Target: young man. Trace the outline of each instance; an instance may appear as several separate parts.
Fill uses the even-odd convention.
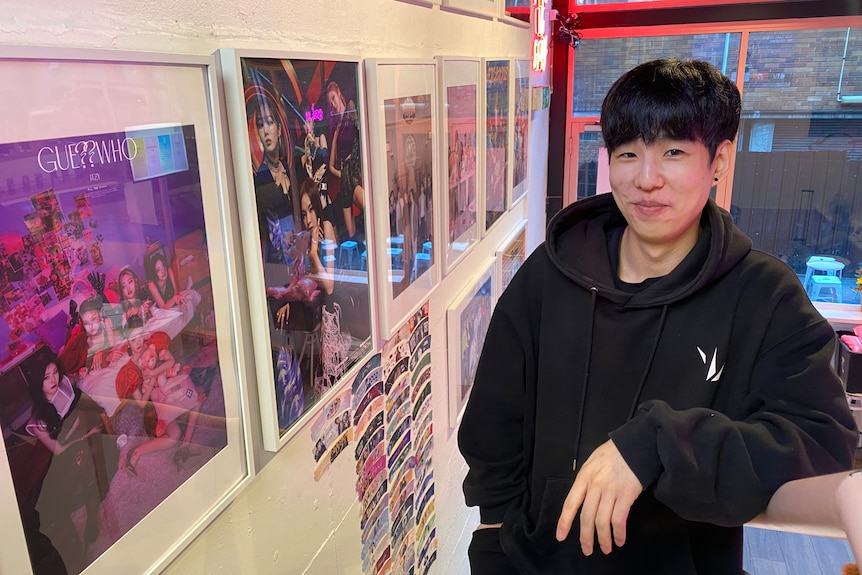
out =
[[[546,242],[525,263],[497,304],[459,433],[459,446],[470,468],[464,484],[467,505],[480,507],[481,524],[468,550],[474,575],[515,573],[580,574],[738,574],[742,572],[742,524],[761,513],[778,487],[792,479],[849,469],[858,437],[840,382],[830,366],[835,333],[812,306],[795,274],[777,259],[751,249],[751,241],[733,225],[730,215],[709,199],[710,188],[728,174],[742,104],[735,85],[706,62],[665,60],[644,63],[613,84],[601,108],[602,133],[609,152],[611,194],[582,200],[561,211],[549,224]]]

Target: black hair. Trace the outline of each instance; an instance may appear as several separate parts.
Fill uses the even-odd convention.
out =
[[[131,315],[127,320],[126,324],[126,328],[129,332],[136,328],[143,328],[144,324],[143,319],[138,315]]]
[[[57,369],[60,382],[65,375],[59,361],[50,349],[46,347],[42,347],[26,361],[22,368],[23,374],[27,383],[28,392],[32,401],[32,414],[33,418],[44,423],[50,436],[56,440],[62,425],[62,419],[53,404],[48,401],[44,394],[43,387],[44,376],[48,365],[53,364]]]
[[[619,78],[611,87],[602,104],[601,115],[602,136],[609,152],[624,144],[641,139],[648,145],[663,137],[681,140],[699,141],[707,147],[712,161],[719,145],[726,140],[733,141],[738,130],[741,108],[740,94],[735,84],[709,63],[696,60],[681,61],[673,58],[664,58],[640,64]]]
[[[155,283],[157,281],[156,264],[159,260],[162,262],[166,270],[171,269],[169,268],[166,255],[160,249],[150,254],[145,263],[147,280],[151,281]],[[168,281],[170,281],[170,277],[168,277]]]
[[[95,296],[87,299],[82,302],[78,308],[78,312],[81,316],[85,313],[91,311],[102,311],[102,304],[103,304],[101,296]]]
[[[311,206],[322,227],[322,222],[324,217],[322,201],[316,184],[310,177],[301,183],[300,196],[300,204],[303,195],[308,195]],[[306,228],[305,219],[303,216],[301,223],[301,227]]]

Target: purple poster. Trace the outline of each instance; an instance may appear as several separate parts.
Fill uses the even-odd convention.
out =
[[[6,185],[0,191],[0,390],[0,422],[33,568],[36,573],[81,572],[227,445],[224,397],[219,366],[210,268],[194,127],[176,125],[130,131],[0,145],[0,162]]]

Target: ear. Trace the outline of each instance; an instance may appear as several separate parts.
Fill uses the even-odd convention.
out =
[[[730,140],[726,140],[718,145],[712,164],[714,172],[714,178],[716,182],[722,179],[727,173],[730,168],[731,156],[733,149],[733,142]]]

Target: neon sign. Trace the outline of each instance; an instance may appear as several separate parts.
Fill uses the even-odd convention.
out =
[[[539,72],[543,72],[546,67],[548,48],[548,41],[546,33],[546,27],[545,10],[547,0],[531,0],[533,23],[534,21],[533,36],[532,70]]]
[[[310,123],[313,121],[323,121],[323,110],[315,108],[315,104],[312,102],[310,110],[305,112],[305,118],[306,122]]]

